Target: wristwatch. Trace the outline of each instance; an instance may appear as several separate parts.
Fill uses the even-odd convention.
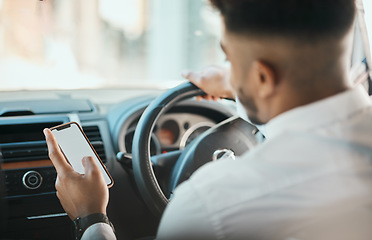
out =
[[[82,218],[79,217],[77,218],[73,221],[75,228],[75,238],[76,240],[80,240],[83,234],[87,228],[96,223],[105,223],[109,225],[113,230],[115,232],[114,226],[113,225],[105,214],[101,213],[94,213]]]

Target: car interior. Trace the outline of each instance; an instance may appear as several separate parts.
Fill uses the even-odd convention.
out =
[[[18,0],[1,0],[0,5],[0,98],[0,159],[1,173],[0,198],[0,239],[74,239],[73,224],[63,209],[56,195],[55,182],[57,175],[48,155],[43,129],[70,122],[78,122],[114,180],[111,190],[107,214],[115,227],[117,239],[138,239],[155,235],[162,214],[175,188],[201,166],[218,158],[228,150],[239,156],[257,144],[255,127],[237,116],[234,100],[200,101],[194,97],[204,95],[203,91],[181,78],[180,72],[184,69],[200,70],[205,66],[212,63],[227,65],[219,48],[218,15],[206,1],[95,0],[92,4],[79,0]],[[362,84],[372,96],[371,60],[367,30],[367,3],[358,0],[358,13],[354,29],[354,37],[351,67],[351,77],[355,84]]]

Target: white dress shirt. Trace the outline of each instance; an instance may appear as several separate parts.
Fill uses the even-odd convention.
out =
[[[179,186],[164,213],[158,231],[157,239],[255,239],[306,240],[342,240],[346,239],[361,240],[371,239],[372,233],[372,104],[364,89],[358,87],[329,98],[304,106],[293,109],[274,118],[266,126],[266,141],[235,160],[225,159],[205,165],[195,172],[190,179]]]
[[[81,240],[112,240],[116,239],[116,237],[111,226],[105,223],[97,223],[87,228],[82,237]]]

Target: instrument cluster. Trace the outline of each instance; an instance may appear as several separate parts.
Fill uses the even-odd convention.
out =
[[[215,125],[216,123],[210,119],[193,113],[169,113],[160,117],[154,129],[150,144],[150,154],[155,155],[185,148],[190,143],[204,132]],[[129,128],[125,135],[125,139],[123,142],[125,146],[119,146],[120,149],[128,153],[131,153],[131,151],[135,127],[135,126]]]

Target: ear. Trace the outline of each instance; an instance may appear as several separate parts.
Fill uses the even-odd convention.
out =
[[[277,81],[275,72],[272,66],[262,61],[258,60],[255,60],[252,65],[253,69],[254,79],[257,89],[257,96],[262,99],[265,99],[273,95],[274,93],[277,85]]]

